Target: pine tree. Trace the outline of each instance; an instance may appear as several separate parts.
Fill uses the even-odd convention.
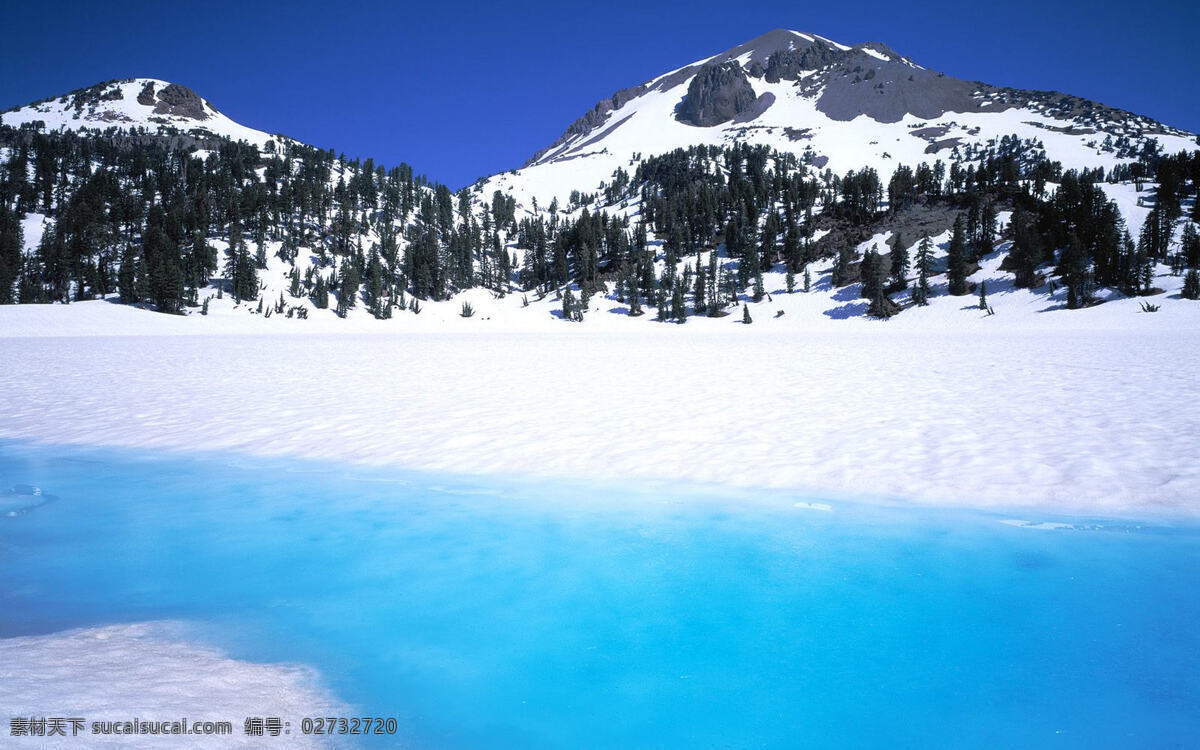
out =
[[[569,285],[565,290],[562,296],[562,306],[561,310],[563,320],[575,321],[577,313],[577,301]]]
[[[882,259],[875,248],[866,251],[860,265],[861,297],[868,299],[873,299],[881,289],[879,282],[882,277]]]
[[[338,304],[336,312],[341,317],[345,318],[349,310],[355,307],[356,300],[361,282],[361,275],[356,263],[348,259],[342,266],[337,299]]]
[[[807,293],[811,291],[811,277],[810,272],[807,266],[805,266],[803,278],[803,291]]]
[[[981,258],[990,254],[994,251],[997,222],[997,213],[993,202],[989,200],[982,207],[979,225],[979,239],[977,243],[977,257]]]
[[[641,295],[634,280],[632,269],[627,278],[627,286],[629,301],[629,314],[631,317],[643,314],[641,299]]]
[[[979,289],[979,298],[978,307],[982,310],[987,310],[988,308],[986,293],[986,280],[980,282]]]
[[[328,283],[324,275],[317,273],[313,296],[313,303],[319,309],[327,309],[329,301],[328,290]]]
[[[887,274],[883,260],[873,248],[865,253],[861,268],[863,291],[863,296],[869,300],[868,315],[879,318],[886,318],[892,315],[892,304],[886,293]]]
[[[257,269],[242,238],[242,233],[239,225],[235,224],[230,227],[230,235],[226,274],[229,278],[231,283],[231,290],[237,302],[253,299],[258,296],[258,284]]]
[[[747,304],[743,304],[743,311],[742,324],[751,324],[752,320]]]
[[[855,254],[854,249],[848,246],[843,246],[838,253],[837,259],[832,271],[831,278],[833,286],[838,287],[844,286],[850,282]]]
[[[1200,268],[1200,233],[1197,232],[1196,227],[1193,223],[1189,222],[1184,227],[1181,239],[1181,246],[1180,253],[1186,266],[1192,269]],[[1196,204],[1200,204],[1200,195],[1197,195]]]
[[[143,235],[142,256],[146,264],[147,276],[146,282],[150,299],[160,312],[177,313],[182,306],[184,293],[183,277],[178,246],[169,237],[164,226],[166,218],[161,208],[156,205],[149,214]]]
[[[966,279],[966,255],[967,251],[964,220],[960,214],[955,221],[947,255],[947,270],[948,290],[951,295],[959,296],[967,294],[969,290]]]
[[[17,301],[16,294],[16,286],[22,263],[23,234],[21,224],[14,213],[7,208],[4,201],[0,199],[0,304],[11,304]]]
[[[138,257],[133,245],[131,244],[126,246],[122,253],[118,276],[119,295],[122,302],[133,303],[139,301],[138,286],[136,282],[136,273]]]
[[[1067,308],[1072,309],[1083,307],[1089,304],[1091,300],[1091,282],[1086,251],[1078,236],[1072,233],[1067,245],[1062,254],[1058,268],[1064,284],[1067,288]]]
[[[672,316],[677,322],[682,323],[686,322],[687,316],[685,293],[685,284],[683,279],[677,279],[672,292],[671,306]]]
[[[909,254],[905,243],[901,235],[897,233],[892,243],[890,270],[892,279],[891,290],[898,291],[907,288],[907,275],[909,268]]]
[[[917,284],[912,296],[915,303],[920,306],[928,305],[928,299],[930,295],[929,278],[932,268],[932,254],[933,244],[930,236],[924,236],[918,246],[917,259],[916,259],[918,275]]]
[[[1183,298],[1191,300],[1200,300],[1200,271],[1194,268],[1188,271],[1185,275],[1181,294]]]
[[[1019,205],[1013,213],[1011,222],[1013,242],[1008,258],[1015,275],[1014,284],[1019,288],[1032,288],[1037,280],[1037,268],[1043,261],[1043,243],[1032,218]]]

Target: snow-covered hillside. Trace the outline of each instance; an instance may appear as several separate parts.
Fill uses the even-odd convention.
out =
[[[251,143],[260,148],[271,142],[290,139],[250,128],[231,120],[195,92],[183,85],[150,78],[136,78],[106,82],[0,113],[0,124],[15,127],[40,122],[46,131],[106,131],[114,128],[126,131],[137,129],[154,134],[188,134],[204,137],[213,136]]]
[[[985,286],[997,315],[1036,321],[1035,312],[1108,304],[1140,312],[1144,296],[1163,320],[1200,311],[1200,244],[1195,241],[1200,173],[1196,136],[1131,113],[1061,93],[1024,91],[959,80],[927,69],[878,42],[848,46],[810,33],[776,30],[716,55],[670,71],[601,102],[520,170],[494,176],[456,194],[401,165],[388,170],[237,124],[185,86],[154,79],[111,81],[12,110],[0,116],[0,304],[74,303],[102,299],[215,320],[228,314],[332,324],[363,317],[399,328],[505,323],[521,331],[576,318],[613,320],[623,311],[661,322],[699,317],[698,325],[730,325],[744,315],[780,328],[903,312],[907,326],[965,309]],[[923,237],[935,243],[920,272],[915,257]],[[1114,316],[1085,309],[1074,312],[1098,326]],[[934,297],[927,308],[911,291],[918,286]],[[879,295],[874,282],[882,268],[888,283]],[[949,242],[960,219],[962,243]]]
[[[878,42],[849,46],[812,34],[779,29],[713,56],[656,77],[639,86],[618,92],[571,125],[559,140],[518,170],[492,176],[478,187],[484,197],[498,190],[516,197],[518,209],[546,208],[555,197],[564,206],[572,190],[593,191],[602,183],[611,182],[617,169],[632,173],[642,159],[681,147],[749,142],[800,155],[816,171],[831,170],[837,174],[872,166],[885,182],[897,166],[968,158],[972,148],[984,148],[1007,135],[1042,144],[1046,157],[1070,169],[1105,167],[1132,160],[1149,140],[1157,143],[1165,154],[1192,149],[1198,144],[1194,135],[1127,112],[1055,92],[1022,91],[963,81],[925,69]],[[698,121],[683,114],[692,99],[706,99],[709,111]],[[699,79],[716,68],[725,68],[728,79],[701,85]]]

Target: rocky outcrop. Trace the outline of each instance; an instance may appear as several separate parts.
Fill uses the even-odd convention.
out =
[[[825,44],[811,44],[799,49],[790,49],[773,53],[768,59],[764,69],[764,77],[768,82],[776,83],[782,80],[796,80],[801,72],[815,70],[843,61],[847,58],[847,53]]]
[[[192,90],[179,84],[170,83],[158,93],[155,114],[183,117],[199,120],[207,119],[209,115],[205,108],[204,100]]]
[[[694,77],[689,85],[687,93],[676,109],[676,119],[687,124],[703,127],[709,127],[731,121],[740,114],[754,108],[756,95],[742,67],[736,62],[731,61],[713,65],[704,65]]]

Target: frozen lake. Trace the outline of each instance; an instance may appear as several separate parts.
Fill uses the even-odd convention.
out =
[[[0,648],[13,644],[0,667],[0,714],[117,715],[155,709],[134,693],[76,696],[68,673],[59,705],[22,705],[45,682],[23,658],[36,638],[73,629],[167,621],[180,624],[174,632],[237,663],[304,665],[316,671],[323,689],[361,715],[397,717],[397,735],[358,744],[431,748],[1170,747],[1200,745],[1200,531],[1195,526],[1016,516],[951,509],[863,506],[792,495],[654,485],[630,487],[466,479],[290,460],[55,448],[0,441]],[[186,674],[175,676],[193,715],[230,719],[240,732],[243,715],[211,716],[215,705],[239,706],[236,679],[191,696]]]

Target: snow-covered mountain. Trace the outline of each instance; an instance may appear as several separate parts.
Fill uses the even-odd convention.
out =
[[[815,170],[839,173],[870,166],[886,181],[898,165],[967,160],[1004,136],[1016,136],[1069,169],[1105,167],[1132,160],[1152,140],[1167,154],[1196,148],[1195,135],[1129,112],[1058,92],[1018,90],[963,80],[927,69],[877,41],[849,46],[809,33],[777,29],[716,55],[692,63],[611,95],[570,125],[561,137],[517,171],[492,176],[477,186],[485,197],[497,190],[516,196],[518,208],[545,207],[555,197],[562,204],[572,190],[593,190],[612,179],[617,168],[631,173],[642,159],[681,147],[749,142],[800,155]]]
[[[105,82],[0,113],[0,123],[14,128],[41,121],[46,131],[105,131],[115,128],[126,131],[138,129],[157,135],[183,134],[204,137],[213,136],[251,143],[261,148],[284,137],[249,128],[230,119],[191,89],[180,84],[149,78],[136,78]]]
[[[537,319],[555,326],[597,310],[662,321],[701,317],[715,322],[743,308],[736,320],[833,320],[900,313],[918,325],[962,317],[964,294],[979,295],[973,309],[1032,312],[1117,302],[1122,315],[1144,309],[1142,297],[1171,298],[1192,315],[1200,295],[1200,155],[1194,135],[1141,116],[1069,95],[1004,88],[934,73],[878,42],[847,46],[811,33],[777,30],[605,98],[519,170],[491,176],[456,194],[400,165],[389,169],[238,124],[186,86],[148,78],[106,82],[0,113],[0,305],[116,299],[173,313],[299,318],[417,319],[443,325],[465,320]]]

